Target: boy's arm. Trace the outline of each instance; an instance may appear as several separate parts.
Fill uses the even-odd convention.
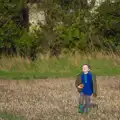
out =
[[[81,89],[77,87],[81,84],[81,76],[80,78],[81,74],[78,74],[76,79],[75,82],[75,87],[76,87],[78,91],[78,93]]]
[[[93,96],[95,96],[96,98],[97,94],[97,86],[96,75],[93,75],[92,79],[93,81]]]
[[[75,82],[75,87],[77,88],[79,80],[79,75],[77,75]]]

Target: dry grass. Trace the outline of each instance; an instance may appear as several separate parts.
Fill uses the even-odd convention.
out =
[[[24,116],[26,120],[119,120],[120,118],[120,80],[119,82],[120,77],[99,77],[97,78],[98,82],[98,96],[97,98],[93,98],[93,102],[97,103],[99,105],[99,109],[98,110],[94,109],[87,115],[82,115],[78,113],[78,103],[77,105],[78,99],[78,93],[77,93],[74,85],[74,81],[71,77],[71,79],[48,79],[44,80],[20,81],[7,81],[1,80],[0,83],[0,111],[7,111],[8,113],[12,113]]]
[[[51,64],[54,65],[60,64],[62,65],[67,62],[68,63],[68,67],[66,64],[66,69],[72,65],[72,66],[77,67],[82,63],[80,62],[86,60],[86,62],[88,62],[95,59],[96,61],[99,60],[109,60],[115,64],[113,65],[119,65],[120,61],[120,56],[116,54],[116,55],[112,53],[109,53],[107,54],[103,52],[98,52],[88,53],[84,54],[76,52],[74,55],[71,53],[66,54],[62,54],[59,56],[59,60],[55,57],[50,57],[49,53],[45,55],[38,55],[38,58],[36,62],[35,60],[34,67],[31,63],[30,59],[26,57],[27,58],[23,58],[19,56],[13,57],[8,57],[2,56],[0,60],[0,70],[11,71],[11,70],[24,71],[29,71],[27,70],[33,71],[32,68],[37,69],[42,71],[42,72],[51,70]],[[43,68],[43,63],[45,67],[43,71],[41,69],[41,65]],[[35,67],[37,68],[34,68]]]
[[[45,55],[39,55],[38,59],[36,61],[32,62],[27,58],[25,59],[18,56],[19,57],[8,57],[2,56],[0,60],[0,78],[3,79],[33,79],[47,77],[51,78],[56,77],[72,77],[79,73],[80,70],[82,65],[83,64],[87,63],[90,64],[91,68],[94,73],[94,74],[101,75],[119,75],[120,67],[120,56],[113,54],[98,53],[97,52],[87,54],[87,53],[81,54],[76,52],[74,55],[70,53],[68,54],[61,54],[59,57],[59,59],[55,57],[50,57],[49,54]]]

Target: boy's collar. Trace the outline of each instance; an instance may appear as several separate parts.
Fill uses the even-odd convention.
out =
[[[84,74],[89,74],[90,72],[89,70],[87,73],[81,72]]]
[[[88,74],[90,72],[84,73],[83,71],[84,74]]]

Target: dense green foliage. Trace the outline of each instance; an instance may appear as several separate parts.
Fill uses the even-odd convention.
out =
[[[95,16],[96,20],[95,18],[94,26],[98,29],[96,30],[98,35],[103,37],[104,38],[106,39],[103,41],[102,41],[105,47],[106,46],[108,48],[110,48],[115,51],[116,50],[120,50],[120,2],[119,0],[115,0],[115,2],[112,2],[114,3],[108,1],[108,0],[105,1],[105,2],[101,4],[101,5],[97,10],[97,14]]]
[[[112,50],[116,52],[120,50],[120,12],[120,0],[115,0],[112,3],[111,0],[107,0],[100,5],[94,12],[91,12],[95,6],[96,0],[91,0],[90,4],[87,0],[71,0],[73,1],[65,0],[50,0],[42,1],[40,7],[45,11],[46,19],[46,24],[44,25],[39,24],[41,30],[39,31],[37,30],[32,34],[27,31],[29,26],[28,21],[28,13],[27,0],[1,0],[0,3],[0,50],[1,54],[13,55],[19,54],[23,56],[28,56],[33,59],[36,58],[37,53],[45,53],[49,51],[52,55],[56,55],[63,51],[83,51],[106,50],[104,51]],[[39,3],[39,0],[35,2]],[[33,2],[33,0],[28,2]]]

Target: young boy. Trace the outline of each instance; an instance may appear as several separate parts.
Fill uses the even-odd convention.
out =
[[[85,63],[82,67],[82,71],[83,71],[81,74],[77,75],[77,78],[75,82],[75,85],[77,89],[80,94],[79,105],[79,111],[80,113],[87,112],[88,112],[88,109],[93,106],[92,105],[90,102],[91,102],[91,96],[94,95],[92,96],[97,97],[97,90],[96,86],[97,88],[96,82],[96,78],[94,77],[93,76],[91,72],[90,71],[90,66],[86,64]]]

